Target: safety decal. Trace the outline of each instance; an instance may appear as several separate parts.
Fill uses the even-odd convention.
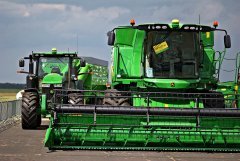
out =
[[[163,42],[158,44],[154,46],[153,47],[155,53],[158,54],[163,52],[167,50],[168,50],[168,45],[166,41]]]

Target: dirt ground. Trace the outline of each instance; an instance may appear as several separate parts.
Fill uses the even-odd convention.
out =
[[[206,160],[215,161],[235,161],[240,160],[240,153],[215,153],[193,152],[162,152],[140,151],[87,151],[83,150],[63,151],[64,150],[50,151],[43,146],[44,137],[47,126],[47,121],[45,120],[43,125],[40,129],[36,130],[22,130],[19,124],[8,129],[0,133],[0,160],[3,161],[41,161],[97,161],[106,161],[110,160],[115,161],[125,161],[123,160],[132,161],[189,161],[208,161]]]

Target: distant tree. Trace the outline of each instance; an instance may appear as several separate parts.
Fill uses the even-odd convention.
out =
[[[21,89],[25,88],[26,85],[25,84],[11,83],[0,83],[0,89]]]

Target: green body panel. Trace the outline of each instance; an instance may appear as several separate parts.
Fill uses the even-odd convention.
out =
[[[95,90],[106,89],[106,84],[108,81],[108,69],[107,67],[93,64],[87,64],[85,67],[81,68],[80,72],[79,70],[78,80],[80,80],[84,82],[83,87],[84,85],[84,89]],[[81,74],[81,73],[85,73],[86,74]]]
[[[47,74],[46,77],[45,75],[42,81],[43,84],[62,84],[62,80],[63,78],[60,74],[54,73],[49,73],[51,74]]]
[[[108,67],[104,66],[94,65],[91,66],[93,74],[91,76],[92,84],[92,88],[90,89],[95,90],[102,90],[106,89],[106,85],[108,81]]]
[[[205,55],[203,67],[201,74],[202,74],[202,78],[208,79],[212,77],[215,72],[215,69],[213,65],[214,53],[215,52],[211,49],[207,48],[205,50],[204,48]]]
[[[42,64],[43,68],[42,69],[44,73],[51,73],[52,67],[58,67],[60,69],[60,73],[62,73],[62,74],[68,71],[68,64],[56,63],[47,63],[49,62],[45,63]]]
[[[114,49],[115,51],[113,57],[113,80],[115,80],[118,78],[140,78],[143,74],[142,59],[143,59],[142,55],[143,51],[143,43],[145,35],[145,32],[137,30],[126,28],[122,28],[117,30],[116,37],[115,45],[119,47]]]
[[[91,78],[91,74],[89,74],[90,71],[89,70],[91,69],[91,65],[87,64],[85,67],[81,68],[79,72],[77,73],[81,74],[79,73],[83,73],[85,74],[78,75],[78,80],[81,80],[83,83],[83,88],[86,89],[91,89],[91,85],[92,83]]]
[[[162,88],[177,89],[182,89],[193,88],[197,88],[197,86],[199,82],[199,80],[188,80],[172,79],[153,79],[145,78],[144,80],[146,87]]]
[[[53,135],[52,128],[48,128],[45,135],[45,139],[44,144],[47,145],[52,145],[53,143]]]
[[[91,65],[87,64],[84,68],[83,66],[78,73],[87,73],[85,74],[78,75],[78,80],[80,80],[85,81],[86,79],[89,75],[88,76],[89,72],[88,74],[90,67],[91,69]]]
[[[203,42],[204,47],[213,47],[214,45],[214,32],[212,31],[210,32],[202,32],[201,34],[201,38]]]
[[[46,115],[47,113],[47,106],[46,108],[47,104],[47,99],[46,94],[42,94],[41,97],[41,114]]]

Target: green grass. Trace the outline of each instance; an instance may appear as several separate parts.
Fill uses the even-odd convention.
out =
[[[16,99],[16,94],[22,89],[0,89],[0,102],[5,101],[17,100]]]

